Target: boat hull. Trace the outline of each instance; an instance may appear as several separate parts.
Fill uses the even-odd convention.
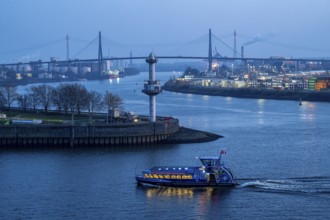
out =
[[[237,183],[235,182],[226,182],[220,183],[203,181],[193,180],[188,180],[183,181],[177,180],[176,181],[172,180],[163,180],[157,179],[147,178],[140,176],[136,176],[136,180],[139,185],[154,185],[158,186],[177,187],[233,187],[237,185]]]

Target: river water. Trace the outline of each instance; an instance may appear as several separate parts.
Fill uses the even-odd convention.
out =
[[[157,115],[179,117],[181,126],[217,133],[225,137],[213,142],[194,144],[157,145],[134,147],[51,150],[0,151],[0,219],[327,219],[330,215],[330,114],[330,103],[304,102],[299,106],[297,101],[288,101],[232,98],[173,93],[165,91],[157,97]],[[143,169],[158,165],[200,165],[195,156],[218,155],[222,149],[226,150],[223,160],[239,181],[240,185],[233,189],[139,187],[133,177]],[[103,92],[107,90],[120,95],[125,100],[124,108],[139,114],[148,115],[148,97],[141,92],[144,80],[149,78],[146,72],[138,75],[124,78],[119,81],[88,81],[80,82],[90,89]],[[174,73],[157,73],[155,77],[163,83]],[[24,91],[27,86],[21,86],[18,91]]]

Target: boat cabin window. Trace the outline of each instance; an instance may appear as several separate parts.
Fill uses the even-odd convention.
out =
[[[182,175],[182,179],[192,179],[192,175]]]
[[[146,174],[144,175],[148,178],[153,178],[152,174]]]
[[[183,175],[179,174],[149,174],[145,173],[144,176],[146,178],[164,179],[192,179],[192,175],[186,174],[181,174]]]
[[[182,179],[189,179],[189,176],[191,175],[182,175]]]
[[[165,180],[166,179],[170,179],[170,175],[164,175]]]

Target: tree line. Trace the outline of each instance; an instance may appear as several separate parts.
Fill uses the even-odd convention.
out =
[[[10,110],[15,100],[18,106],[21,110],[33,109],[35,112],[38,108],[42,108],[47,113],[49,109],[56,109],[59,113],[72,114],[81,114],[82,111],[86,111],[91,115],[96,112],[107,110],[108,112],[111,110],[121,109],[123,104],[122,98],[115,94],[108,92],[104,94],[96,91],[90,91],[86,89],[86,87],[78,83],[62,83],[56,86],[52,86],[47,84],[33,85],[28,88],[27,92],[23,94],[18,94],[16,86],[6,85],[0,88],[0,107]]]

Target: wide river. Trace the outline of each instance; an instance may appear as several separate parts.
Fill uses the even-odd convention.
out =
[[[165,91],[157,97],[157,115],[177,117],[182,126],[217,133],[225,137],[209,143],[161,145],[132,147],[50,150],[45,145],[45,150],[0,151],[0,219],[329,219],[330,212],[330,103],[304,102],[300,106],[297,101],[287,101],[222,97],[172,93]],[[137,186],[134,176],[142,170],[157,165],[200,165],[195,156],[218,155],[223,148],[228,153],[222,157],[241,185],[231,189],[203,188],[162,188]],[[147,96],[141,92],[144,80],[149,78],[147,72],[113,81],[81,81],[89,89],[104,93],[108,91],[119,95],[125,100],[124,108],[137,114],[148,114],[149,105]],[[163,83],[171,77],[174,73],[157,72],[155,77]],[[24,91],[27,86],[21,86],[18,91]]]

